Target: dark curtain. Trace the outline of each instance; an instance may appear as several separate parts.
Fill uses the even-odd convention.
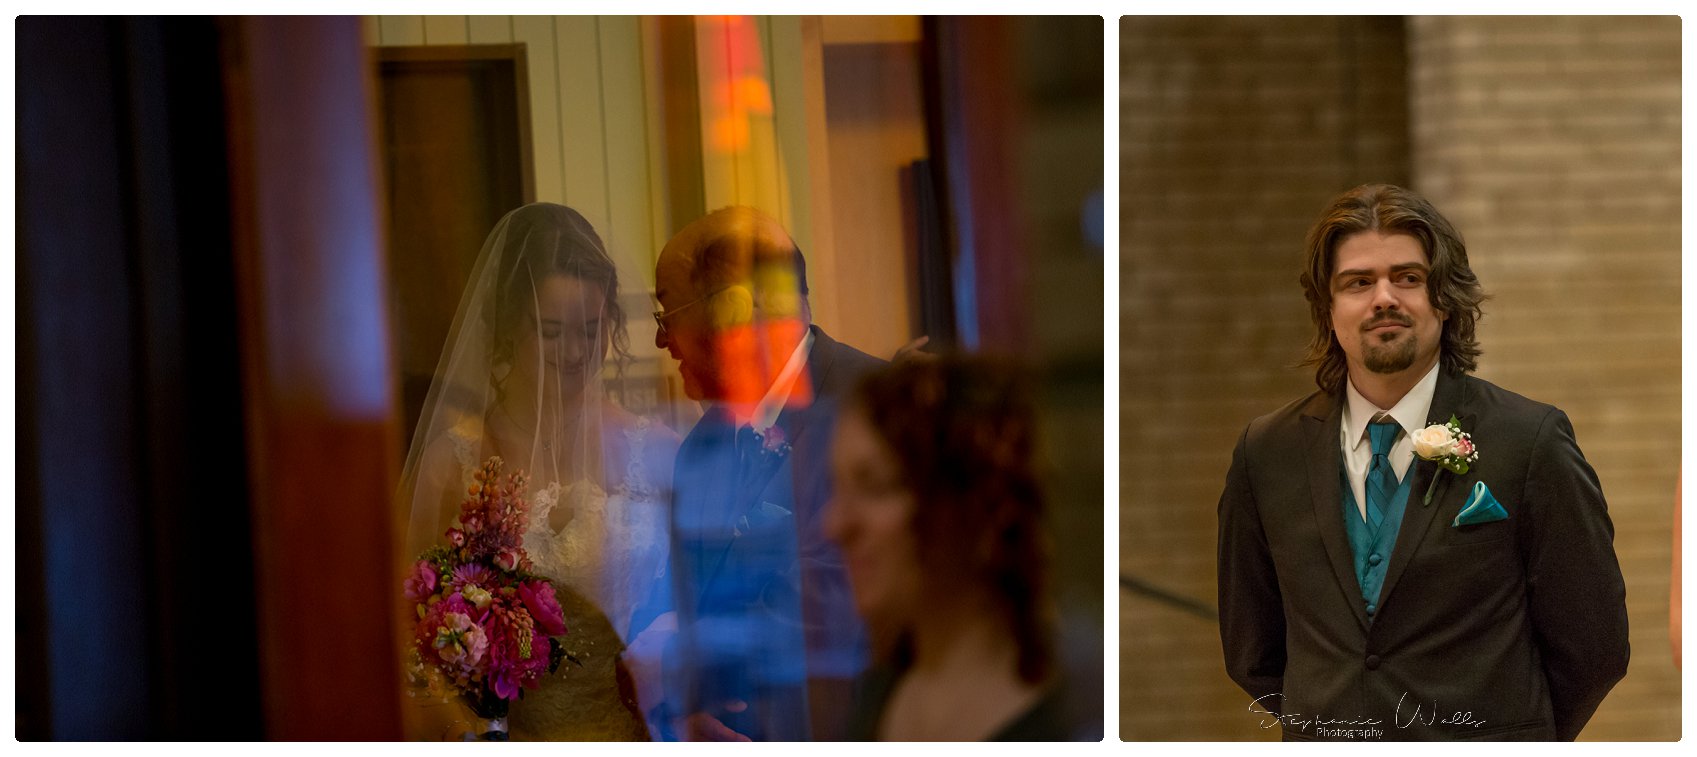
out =
[[[237,330],[218,27],[208,18],[17,18],[17,444],[17,737],[21,740],[254,739],[263,737]]]

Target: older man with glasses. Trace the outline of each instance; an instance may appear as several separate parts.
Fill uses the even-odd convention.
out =
[[[659,719],[672,725],[672,737],[714,740],[795,740],[840,738],[849,712],[850,683],[865,663],[864,632],[853,610],[841,557],[821,533],[822,509],[829,498],[828,451],[835,402],[859,376],[885,362],[834,340],[811,322],[804,258],[791,237],[776,221],[747,206],[722,209],[688,225],[666,244],[656,265],[656,344],[678,360],[687,396],[704,403],[705,415],[686,437],[677,457],[670,583],[680,631],[666,653],[668,693]]]

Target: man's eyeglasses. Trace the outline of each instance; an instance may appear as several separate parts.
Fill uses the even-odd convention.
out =
[[[656,323],[659,335],[664,336],[668,331],[664,319],[671,317],[717,294],[721,289],[710,293],[670,311],[664,309],[653,311],[652,315]]]

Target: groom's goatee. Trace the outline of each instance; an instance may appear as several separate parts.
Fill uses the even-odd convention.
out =
[[[1418,336],[1410,332],[1400,344],[1366,344],[1363,356],[1364,366],[1371,372],[1383,374],[1399,373],[1413,365],[1417,352]]]

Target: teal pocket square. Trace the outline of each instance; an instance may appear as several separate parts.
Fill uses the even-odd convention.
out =
[[[1509,516],[1506,510],[1493,496],[1484,482],[1480,481],[1476,483],[1472,489],[1467,502],[1452,523],[1452,527],[1481,524],[1502,520],[1506,520]]]

